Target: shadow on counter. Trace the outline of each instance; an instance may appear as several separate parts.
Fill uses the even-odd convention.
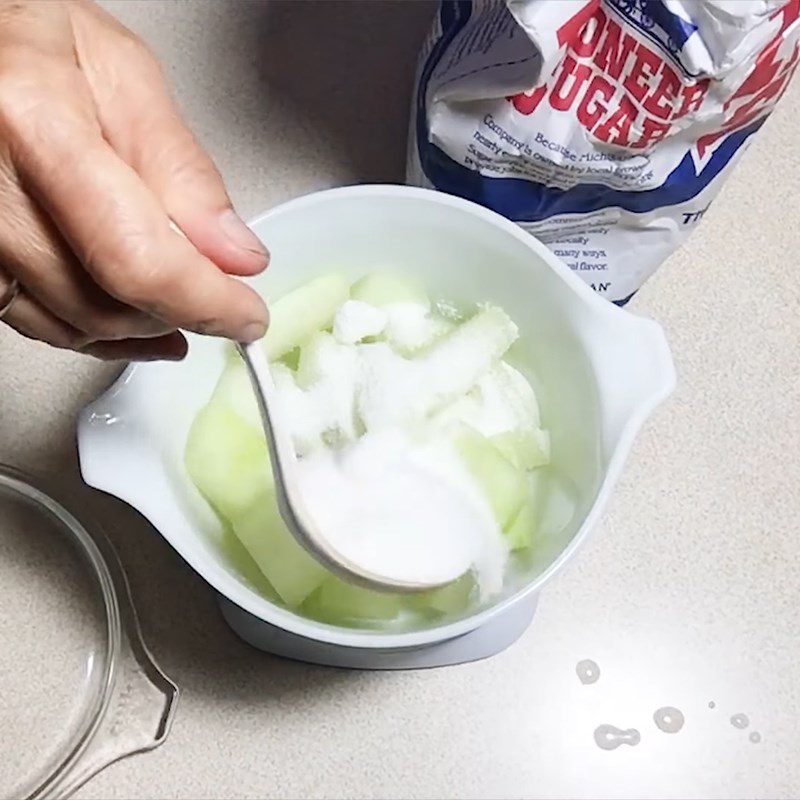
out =
[[[404,178],[409,113],[418,55],[432,21],[436,4],[427,0],[383,0],[376,2],[325,0],[298,3],[291,0],[275,0],[269,4],[255,3],[239,5],[236,20],[229,19],[223,24],[236,26],[235,36],[242,46],[235,52],[223,54],[229,71],[231,58],[238,60],[236,74],[256,73],[256,85],[263,87],[263,99],[243,109],[239,96],[220,97],[221,111],[248,117],[242,127],[275,131],[287,144],[277,157],[340,165],[342,177],[358,182],[402,182]],[[219,31],[226,42],[234,38],[231,32]],[[274,113],[286,116],[284,120],[269,119]]]

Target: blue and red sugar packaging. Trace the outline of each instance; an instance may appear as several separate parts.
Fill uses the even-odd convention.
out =
[[[465,197],[505,215],[542,240],[597,292],[619,304],[625,303],[696,226],[729,173],[786,88],[796,64],[800,47],[800,0],[478,0],[462,3],[444,0],[420,59],[411,124],[407,181]]]

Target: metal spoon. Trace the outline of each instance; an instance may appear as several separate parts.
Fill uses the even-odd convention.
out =
[[[356,563],[335,549],[308,513],[300,488],[297,472],[297,458],[288,428],[280,412],[280,401],[261,342],[246,345],[236,344],[237,349],[247,368],[256,398],[267,443],[274,477],[278,507],[282,518],[293,537],[309,554],[331,571],[348,581],[365,587],[384,591],[417,592],[439,587],[445,584],[402,581],[394,577],[375,573]]]

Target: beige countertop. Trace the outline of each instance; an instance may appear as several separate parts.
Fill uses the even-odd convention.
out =
[[[798,632],[800,479],[800,283],[798,279],[800,162],[797,150],[800,84],[797,79],[690,241],[635,298],[632,309],[660,320],[668,332],[679,376],[677,390],[641,433],[605,520],[578,560],[544,591],[534,623],[518,643],[490,661],[440,670],[391,674],[334,671],[282,661],[242,645],[220,619],[211,591],[134,511],[80,486],[74,443],[74,414],[115,376],[115,368],[22,340],[0,325],[0,460],[43,474],[106,527],[128,572],[146,641],[183,693],[171,736],[160,749],[113,765],[79,791],[80,798],[401,797],[800,797],[800,636]],[[237,205],[245,217],[308,190],[347,182],[402,179],[411,72],[432,8],[425,3],[301,3],[129,2],[107,4],[160,54],[186,115],[222,170]],[[592,732],[601,722],[639,729],[642,743],[608,752],[595,746]],[[666,704],[682,709],[687,724],[676,736],[659,732],[651,715]],[[591,687],[578,682],[574,665],[587,657],[599,663],[602,677]],[[740,731],[728,721],[737,711],[749,715],[751,727]]]

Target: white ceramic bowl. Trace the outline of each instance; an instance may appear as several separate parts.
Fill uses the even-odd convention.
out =
[[[482,207],[448,195],[409,187],[375,185],[332,189],[293,200],[256,218],[250,225],[272,251],[269,272],[253,281],[269,300],[321,273],[338,269],[356,277],[383,267],[419,275],[434,296],[465,302],[490,301],[503,306],[522,330],[514,358],[536,383],[544,424],[551,430],[554,467],[573,482],[578,507],[567,530],[567,546],[543,564],[509,582],[508,590],[496,603],[465,618],[432,627],[391,633],[335,627],[303,618],[258,595],[220,552],[218,521],[190,483],[182,467],[184,444],[193,416],[207,400],[223,366],[223,342],[191,335],[189,355],[181,364],[154,363],[130,366],[110,390],[83,411],[78,429],[81,466],[85,482],[125,500],[145,516],[199,574],[231,603],[273,626],[317,642],[354,648],[412,648],[448,640],[477,628],[516,604],[527,600],[573,556],[599,517],[641,423],[674,386],[674,371],[663,332],[657,324],[624,311],[596,295],[542,244],[511,222]]]

